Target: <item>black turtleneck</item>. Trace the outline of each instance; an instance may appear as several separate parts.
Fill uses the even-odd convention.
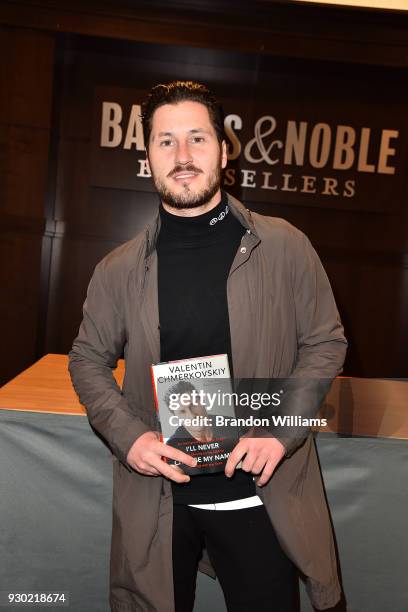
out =
[[[230,269],[245,229],[229,210],[227,196],[224,191],[219,204],[209,212],[193,217],[183,217],[169,213],[160,205],[161,226],[157,243],[158,265],[158,288],[161,362],[226,353],[229,357],[230,368],[232,368],[230,335],[226,285]],[[252,477],[238,469],[233,479],[227,479],[223,473],[194,476],[189,483],[180,485],[172,483],[174,502],[192,504],[227,501],[255,495],[255,488]]]

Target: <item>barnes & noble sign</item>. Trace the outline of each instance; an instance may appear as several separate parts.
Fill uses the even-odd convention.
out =
[[[240,100],[223,105],[226,111],[225,125],[229,162],[224,174],[223,186],[233,193],[243,194],[252,201],[310,205],[352,209],[386,211],[390,206],[390,195],[400,190],[399,168],[401,136],[396,118],[375,117],[375,125],[357,120],[347,121],[312,120],[298,112],[296,117],[283,116],[281,110],[274,112],[274,104],[263,101],[257,113],[256,106],[250,117]],[[140,114],[140,105],[128,90],[117,90],[114,98],[101,91],[95,98],[91,180],[93,185],[144,191],[154,191],[147,168]],[[266,113],[265,106],[271,107]]]

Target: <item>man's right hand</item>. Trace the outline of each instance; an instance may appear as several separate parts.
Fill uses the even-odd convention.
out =
[[[157,476],[161,475],[175,482],[180,483],[188,482],[191,478],[182,472],[179,468],[168,464],[162,457],[169,458],[180,462],[191,467],[196,467],[196,459],[185,453],[161,442],[157,433],[150,431],[139,436],[130,449],[127,455],[127,463],[138,472],[144,475],[153,476]]]

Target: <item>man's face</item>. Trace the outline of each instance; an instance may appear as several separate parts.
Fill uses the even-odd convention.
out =
[[[160,107],[153,114],[148,156],[149,163],[154,183],[163,203],[175,209],[192,209],[208,204],[215,205],[220,200],[221,169],[225,168],[227,161],[225,140],[220,146],[206,106],[198,102],[184,101],[177,104],[167,104]]]

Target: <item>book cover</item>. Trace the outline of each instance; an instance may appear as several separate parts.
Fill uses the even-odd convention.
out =
[[[174,361],[152,365],[151,369],[156,405],[161,427],[162,441],[196,458],[198,464],[193,468],[167,458],[168,463],[179,467],[184,473],[193,475],[223,471],[228,458],[239,438],[239,428],[234,424],[235,416],[235,396],[233,392],[227,354],[221,354]]]

